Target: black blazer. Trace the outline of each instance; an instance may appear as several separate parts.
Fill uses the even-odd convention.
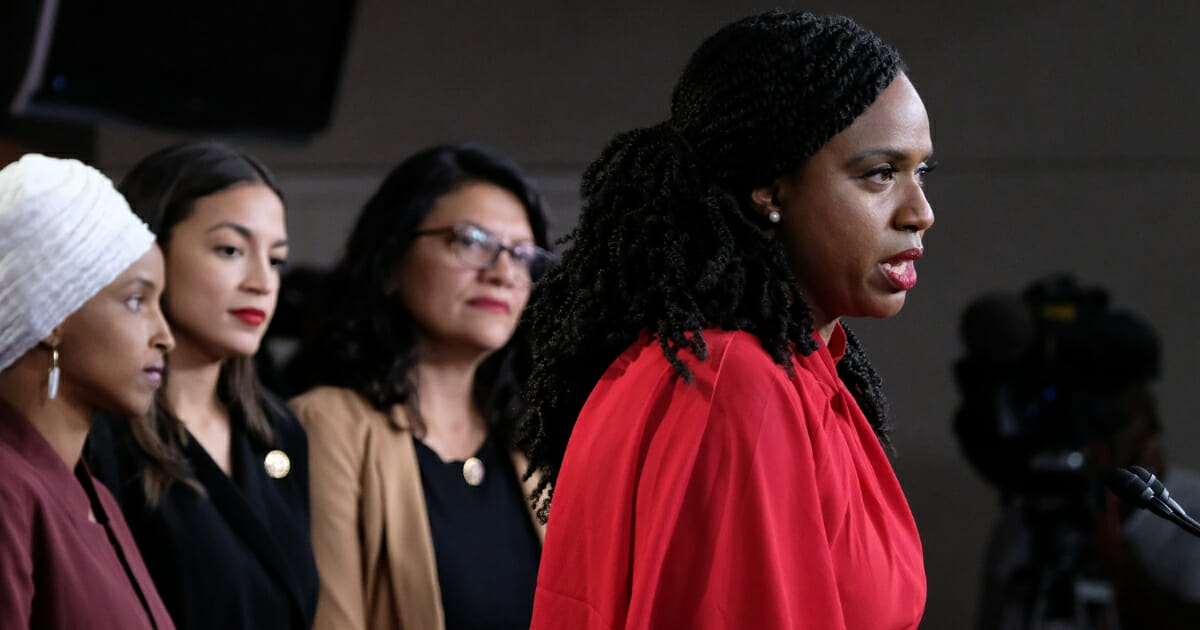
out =
[[[97,415],[84,453],[94,475],[110,489],[120,505],[156,587],[179,630],[241,630],[282,629],[309,630],[313,621],[318,591],[318,579],[311,546],[307,438],[296,417],[281,404],[263,404],[276,432],[273,448],[284,451],[290,459],[291,471],[279,480],[268,475],[263,465],[268,449],[255,448],[237,421],[231,436],[232,474],[227,477],[192,436],[184,451],[196,480],[205,488],[206,497],[185,483],[173,483],[155,510],[148,509],[142,483],[143,450],[136,444],[126,420]]]

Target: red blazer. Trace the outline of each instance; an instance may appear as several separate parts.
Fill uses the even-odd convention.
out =
[[[828,348],[792,359],[793,377],[772,361],[756,338],[744,332],[705,330],[709,359],[680,354],[695,378],[690,386],[677,377],[654,339],[644,336],[611,365],[588,399],[573,430],[554,493],[535,599],[532,629],[614,630],[759,628],[829,630],[915,630],[921,618],[926,596],[922,549],[911,512],[889,462],[869,424],[835,372],[846,339],[839,326]]]
[[[0,629],[38,628],[47,630],[87,628],[91,630],[174,630],[174,626],[151,581],[115,500],[101,484],[96,483],[81,461],[73,473],[39,432],[10,406],[0,400]],[[122,555],[132,575],[132,581],[123,564]],[[90,507],[97,522],[87,518]],[[147,608],[155,621],[152,626]]]

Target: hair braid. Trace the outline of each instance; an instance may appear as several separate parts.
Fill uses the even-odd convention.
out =
[[[837,365],[839,376],[853,396],[883,445],[889,452],[893,452],[890,436],[890,426],[887,422],[889,407],[887,399],[882,388],[882,380],[870,363],[856,335],[847,327],[842,325],[847,338],[847,347],[844,355]]]
[[[690,384],[691,374],[678,355],[685,350],[707,359],[704,328],[743,330],[755,335],[774,361],[790,371],[791,352],[814,352],[813,317],[792,272],[785,250],[750,206],[750,192],[799,167],[827,141],[855,120],[901,70],[899,55],[871,33],[843,17],[820,17],[800,12],[774,11],[733,23],[708,39],[694,54],[673,94],[670,119],[653,127],[625,132],[615,137],[585,171],[581,189],[584,202],[577,227],[564,238],[560,264],[537,285],[522,323],[533,342],[533,365],[525,394],[528,407],[519,442],[529,456],[531,469],[543,473],[533,497],[544,519],[561,462],[579,410],[611,362],[642,335],[652,335],[677,374]],[[877,377],[853,337],[842,375],[874,427],[885,440],[886,409]]]

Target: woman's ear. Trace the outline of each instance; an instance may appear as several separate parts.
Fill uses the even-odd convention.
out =
[[[779,194],[783,184],[783,177],[774,180],[770,185],[752,190],[750,196],[751,201],[757,213],[770,224],[779,223],[782,214],[782,206]]]
[[[48,348],[57,348],[61,341],[62,335],[62,324],[61,324],[53,329],[50,334],[41,340],[40,344]]]
[[[779,183],[777,179],[776,181],[767,186],[755,189],[751,191],[751,200],[755,208],[760,214],[765,215],[772,211],[779,211],[778,194]]]

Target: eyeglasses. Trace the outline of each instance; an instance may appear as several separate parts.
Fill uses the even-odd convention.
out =
[[[447,244],[458,261],[466,268],[477,270],[489,269],[497,262],[501,253],[506,252],[526,272],[531,283],[536,283],[549,269],[555,258],[552,253],[532,243],[520,243],[510,246],[503,243],[497,235],[472,223],[458,223],[450,226],[417,231],[415,237],[444,234],[448,234]]]

